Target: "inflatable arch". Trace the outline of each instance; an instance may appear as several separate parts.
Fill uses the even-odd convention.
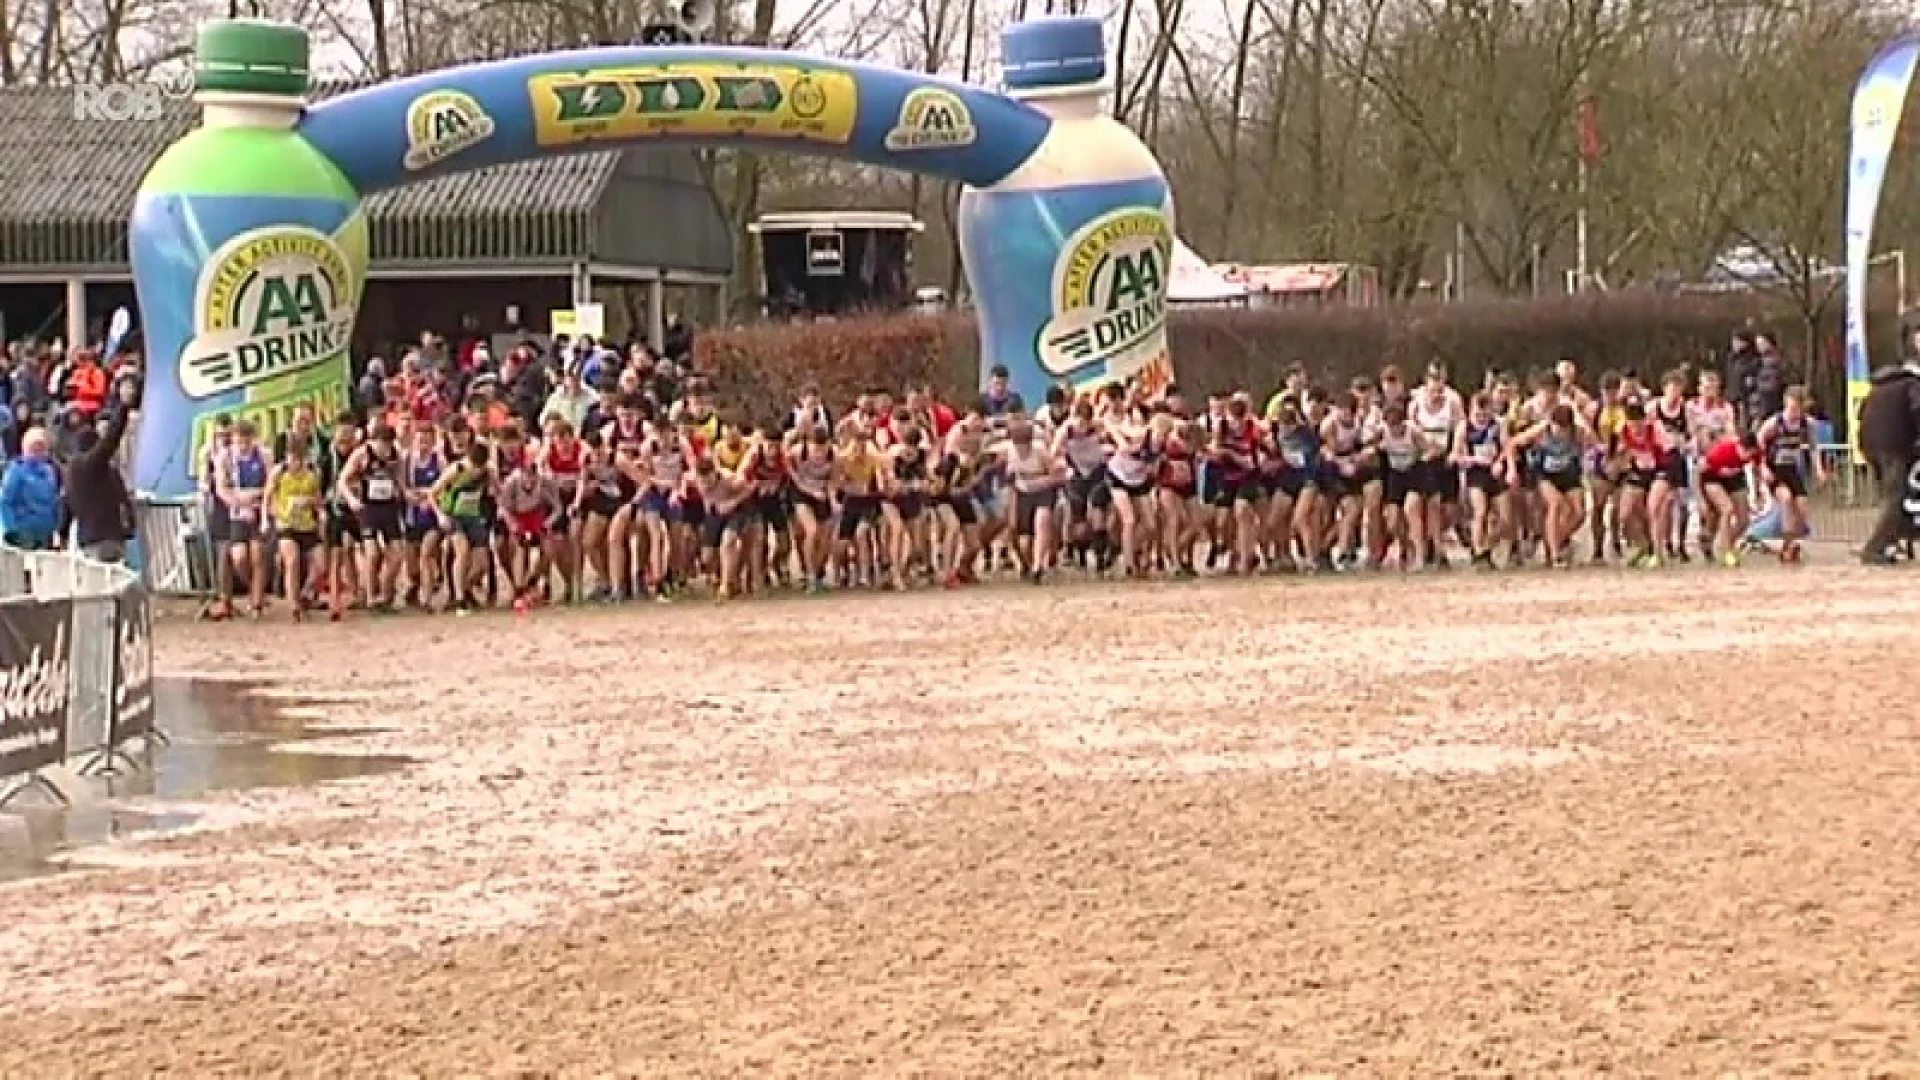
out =
[[[296,405],[313,402],[326,416],[346,403],[349,343],[366,271],[368,242],[361,196],[411,181],[543,155],[634,145],[742,146],[843,158],[936,176],[965,184],[960,216],[962,251],[982,330],[982,371],[1004,364],[1014,388],[1032,403],[1055,380],[1094,385],[1121,378],[1171,379],[1165,336],[1165,293],[1175,235],[1167,186],[1153,154],[1101,109],[1107,63],[1098,19],[1034,19],[1002,34],[1007,95],[917,74],[780,51],[680,46],[595,48],[457,67],[375,86],[306,107],[308,40],[299,27],[247,19],[202,27],[194,71],[204,124],[163,153],[142,184],[130,225],[130,249],[150,359],[135,469],[137,489],[163,497],[186,497],[215,415],[246,417],[267,433],[279,428]]]

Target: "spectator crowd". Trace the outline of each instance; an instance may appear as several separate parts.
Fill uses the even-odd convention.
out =
[[[143,366],[136,337],[119,341],[108,356],[101,347],[68,348],[61,341],[17,341],[0,350],[0,439],[8,464],[0,482],[0,538],[17,547],[36,551],[72,546],[105,561],[119,561],[134,530],[133,511],[121,463],[125,436],[139,401]]]

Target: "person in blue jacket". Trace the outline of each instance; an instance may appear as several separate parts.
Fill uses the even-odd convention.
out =
[[[32,550],[51,549],[58,530],[60,516],[61,478],[49,454],[49,437],[45,429],[35,427],[23,435],[21,454],[9,462],[0,483],[0,538],[14,547]]]

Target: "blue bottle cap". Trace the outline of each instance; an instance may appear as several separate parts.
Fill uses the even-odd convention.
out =
[[[1006,27],[1001,34],[1002,56],[1005,86],[1011,91],[1048,89],[1101,83],[1106,77],[1107,67],[1101,19],[1088,16],[1039,17]]]

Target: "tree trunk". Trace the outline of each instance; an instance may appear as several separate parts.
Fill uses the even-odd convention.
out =
[[[1216,257],[1222,257],[1233,246],[1231,242],[1240,225],[1236,220],[1240,190],[1240,170],[1241,118],[1244,104],[1250,55],[1253,49],[1252,28],[1260,0],[1246,0],[1233,65],[1230,90],[1228,128],[1225,139],[1224,170],[1224,195],[1222,203],[1219,244],[1215,247]]]
[[[388,10],[386,0],[367,0],[367,11],[371,29],[374,76],[383,81],[391,78],[394,73],[388,23]]]
[[[958,233],[958,203],[963,192],[957,184],[950,187],[943,202],[950,254],[947,295],[950,303],[958,304],[965,284],[965,270]],[[961,81],[969,83],[973,80],[978,32],[978,0],[966,0],[964,15],[961,67]]]
[[[1326,137],[1326,63],[1328,47],[1327,23],[1332,0],[1315,0],[1310,45],[1308,79],[1307,195],[1310,251],[1315,259],[1328,259],[1337,254],[1333,244]]]
[[[60,46],[60,19],[61,13],[59,0],[44,0],[40,45],[40,54],[38,58],[38,82],[46,86],[54,81],[55,65]]]
[[[16,27],[12,5],[12,0],[0,0],[0,85],[9,86],[14,85],[18,78],[15,56],[16,37]]]
[[[1126,92],[1126,77],[1128,50],[1136,0],[1123,0],[1120,16],[1114,62],[1112,104],[1114,118],[1124,123],[1128,117],[1131,96]],[[969,9],[971,12],[973,0],[969,0]],[[4,0],[0,0],[0,5],[4,5]]]
[[[751,314],[759,293],[759,271],[755,239],[749,228],[759,215],[762,169],[761,156],[748,150],[734,153],[731,197],[729,207],[733,231],[734,264],[730,291],[737,316]],[[744,44],[764,48],[771,38],[776,16],[776,0],[754,0],[752,24]]]

